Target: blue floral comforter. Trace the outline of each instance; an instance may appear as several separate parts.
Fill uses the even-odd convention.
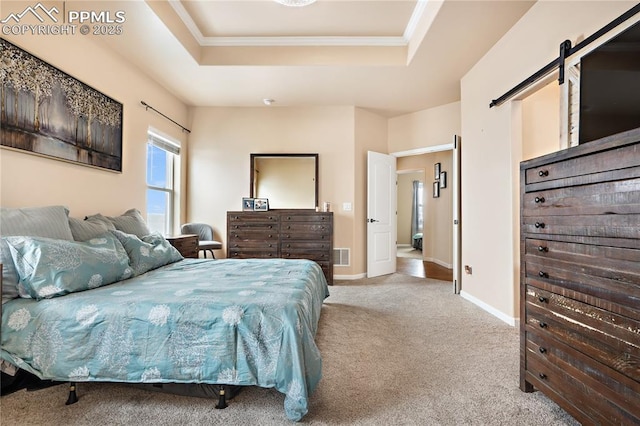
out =
[[[321,269],[316,263],[305,260],[261,259],[227,260],[185,259],[133,278],[103,287],[45,300],[15,299],[3,305],[1,358],[44,379],[67,381],[100,381],[146,383],[209,383],[273,387],[285,394],[285,412],[289,419],[298,421],[308,412],[308,398],[321,378],[321,357],[314,340],[323,301],[329,294],[327,284]]]

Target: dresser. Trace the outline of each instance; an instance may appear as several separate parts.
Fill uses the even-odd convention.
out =
[[[321,267],[329,285],[333,285],[333,213],[310,210],[283,209],[264,212],[256,212],[234,211],[227,212],[227,258],[275,258],[308,259],[317,262]]]
[[[540,390],[583,424],[612,424],[623,425],[640,424],[640,128],[521,163],[520,173],[521,191],[521,273],[520,296],[521,337],[520,358],[520,389],[526,392]]]

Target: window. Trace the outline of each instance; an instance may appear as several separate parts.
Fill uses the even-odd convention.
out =
[[[146,175],[147,189],[147,222],[150,230],[168,235],[172,232],[173,226],[174,198],[174,166],[180,152],[179,144],[149,130],[147,146],[147,171]]]

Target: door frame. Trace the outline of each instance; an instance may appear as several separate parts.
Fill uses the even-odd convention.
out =
[[[453,290],[455,294],[459,294],[462,287],[461,261],[460,263],[461,253],[461,223],[460,219],[461,193],[460,189],[461,181],[459,162],[458,167],[456,171],[449,176],[450,184],[454,190],[452,199],[453,207],[453,222],[450,226],[454,226],[453,240]],[[451,143],[419,148],[403,151],[392,152],[388,154],[397,157],[402,157],[426,154],[447,151],[451,151],[454,157],[460,158],[460,135],[454,135]],[[453,158],[454,168],[456,163],[456,158]]]

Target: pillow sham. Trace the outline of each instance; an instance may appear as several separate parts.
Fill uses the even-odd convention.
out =
[[[109,233],[85,242],[66,241],[40,237],[4,237],[11,253],[16,270],[20,279],[18,289],[21,297],[29,297],[37,299],[51,298],[107,285],[131,277],[132,273],[127,254],[119,240]]]
[[[159,233],[155,233],[139,238],[135,235],[126,233],[115,229],[112,234],[116,236],[125,249],[129,257],[134,276],[140,275],[150,270],[172,263],[182,260],[183,258],[179,251],[175,248]]]
[[[111,230],[114,229],[130,234],[136,235],[137,237],[141,238],[151,233],[140,211],[134,208],[135,209],[130,209],[121,215],[116,217],[104,216],[100,214],[89,216],[85,219],[105,222],[108,226],[112,226]]]
[[[63,206],[45,206],[43,207],[17,208],[0,208],[0,236],[35,236],[53,238],[65,240],[74,240],[70,229],[68,219],[69,210]],[[0,241],[0,261],[2,265],[3,282],[2,287],[2,305],[18,296],[18,279],[9,248],[4,241]]]
[[[88,218],[84,220],[77,218],[69,218],[69,224],[74,241],[86,241],[98,237],[115,229],[115,226],[103,216],[104,220],[97,218]]]

